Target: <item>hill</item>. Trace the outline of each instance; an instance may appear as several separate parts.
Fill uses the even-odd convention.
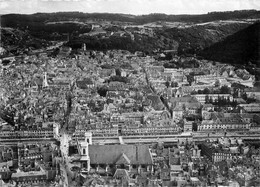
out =
[[[241,19],[245,19],[260,18],[260,11],[254,10],[241,10],[239,11],[213,12],[207,14],[193,15],[174,15],[160,14],[138,15],[121,14],[99,13],[93,13],[71,12],[44,13],[38,13],[30,15],[13,14],[1,15],[2,21],[2,26],[6,27],[18,27],[16,26],[22,27],[29,22],[36,24],[39,23],[43,23],[49,21],[53,21],[76,20],[85,22],[91,20],[100,20],[124,22],[130,22],[134,24],[142,24],[159,21],[176,22],[184,22],[201,23],[214,21],[219,20]]]
[[[212,45],[217,42],[221,41],[228,36],[233,34],[244,28],[248,27],[251,23],[241,22],[229,22],[218,21],[214,22],[210,22],[206,24],[200,25],[202,24],[196,24],[192,26],[184,28],[169,28],[158,32],[158,35],[163,36],[169,39],[170,40],[174,40],[178,42],[179,44],[179,54],[198,54],[199,51],[203,50],[203,49]]]
[[[178,54],[197,54],[212,45],[223,40],[228,36],[233,34],[247,27],[260,17],[260,11],[252,10],[246,10],[244,11],[220,12],[215,12],[199,15],[174,15],[158,14],[140,15],[140,16],[124,14],[93,13],[69,12],[47,13],[38,13],[30,15],[10,14],[1,16],[1,25],[3,29],[11,28],[12,30],[2,32],[2,40],[7,51],[13,48],[18,48],[23,49],[31,46],[34,48],[41,48],[41,43],[46,43],[43,41],[64,41],[70,39],[67,45],[73,48],[80,48],[84,42],[88,49],[102,50],[113,49],[123,49],[131,51],[141,51],[150,53],[156,50],[178,49]]]
[[[29,32],[20,30],[19,29],[9,28],[0,28],[1,36],[1,41],[3,45],[2,47],[5,49],[6,53],[10,53],[15,54],[19,53],[27,49],[41,49],[42,47],[46,47],[49,43],[48,41],[31,36]]]
[[[212,60],[218,61],[226,63],[241,64],[247,64],[249,61],[255,64],[259,65],[260,63],[260,23],[258,22],[229,36],[222,41],[218,42],[207,48],[206,48],[200,52],[200,55],[207,59]]]
[[[117,36],[112,36],[106,35],[106,37],[90,36],[74,36],[71,40],[67,45],[73,48],[80,48],[84,42],[88,49],[104,50],[109,49],[122,49],[132,51],[141,51],[149,53],[153,51],[158,49],[165,50],[177,49],[179,55],[186,54],[196,54],[200,51],[207,47],[211,46],[213,44],[222,40],[226,37],[233,34],[238,31],[247,27],[252,23],[245,22],[241,23],[233,22],[229,23],[223,22],[216,22],[203,25],[195,25],[197,24],[190,25],[184,28],[180,28],[176,27],[172,28],[165,27],[153,29],[153,35],[151,36],[145,34],[141,34],[136,30],[132,30],[133,35],[135,39],[131,39],[130,35],[126,32],[123,37]]]
[[[12,14],[8,14],[10,15],[5,15],[1,16],[1,25],[2,27],[6,27],[18,29],[22,31],[26,31],[28,32],[34,37],[51,40],[63,40],[67,38],[67,34],[69,33],[76,32],[80,34],[82,33],[89,32],[91,28],[91,25],[87,24],[80,24],[82,23],[75,21],[78,19],[76,18],[68,16],[71,15],[69,14],[68,13],[67,17],[59,16],[55,16],[52,14],[36,14],[28,15]]]

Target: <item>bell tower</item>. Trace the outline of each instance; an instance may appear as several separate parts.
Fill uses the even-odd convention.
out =
[[[48,87],[49,85],[48,86],[47,76],[47,72],[44,72],[43,86],[44,87]]]
[[[81,164],[81,172],[87,172],[85,173],[89,172],[90,168],[90,164],[89,149],[89,145],[93,144],[92,143],[92,133],[90,132],[86,132],[85,135],[85,141],[81,142],[80,145],[80,150],[81,160],[80,158]]]
[[[86,51],[86,44],[84,43],[82,47],[83,51]]]
[[[88,142],[89,145],[92,145],[92,133],[90,132],[85,132],[85,142]]]

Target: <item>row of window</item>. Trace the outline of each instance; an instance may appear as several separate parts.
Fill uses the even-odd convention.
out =
[[[237,130],[242,129],[249,129],[249,125],[229,125],[225,126],[215,125],[202,125],[204,126],[200,125],[202,126],[198,126],[198,130],[209,129],[239,129]]]
[[[50,134],[54,132],[51,130],[45,131],[47,130],[43,131],[39,130],[41,131],[2,131],[0,132],[0,136],[5,135],[13,135],[11,134],[17,135],[22,134],[20,135],[35,134]]]
[[[0,138],[8,139],[13,138],[35,138],[50,137],[50,138],[54,136],[54,135],[53,131],[25,131],[26,132],[21,131],[19,132],[0,132]]]

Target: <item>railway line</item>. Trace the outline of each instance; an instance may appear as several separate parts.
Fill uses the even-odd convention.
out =
[[[187,141],[189,142],[193,141],[198,143],[209,140],[216,140],[220,138],[226,137],[231,138],[241,139],[249,141],[260,141],[260,132],[238,132],[216,133],[209,133],[203,132],[205,133],[189,133],[175,134],[169,135],[171,134],[160,135],[162,134],[154,135],[142,135],[120,136],[93,136],[93,144],[128,144],[145,143],[143,144],[150,143],[154,143],[158,142],[171,143],[175,144],[178,142],[183,142]],[[37,132],[36,135],[29,134],[17,136],[4,135],[0,137],[1,144],[11,144],[23,143],[56,142],[60,141],[55,138],[52,133],[41,133]],[[78,140],[84,141],[84,138]]]

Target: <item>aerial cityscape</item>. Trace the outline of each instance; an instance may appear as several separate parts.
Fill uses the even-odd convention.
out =
[[[85,12],[77,5],[78,12],[71,6],[71,11],[54,7],[44,13],[32,12],[46,9],[48,1],[39,1],[43,7],[26,7],[29,1],[25,0],[19,9],[6,1],[0,1],[0,10],[5,10],[0,16],[1,25],[0,56],[0,187],[157,187],[260,187],[260,5],[258,1],[247,9],[224,9],[208,12],[200,12],[195,8],[190,12],[172,13],[165,9],[165,13],[154,13],[154,5],[159,6],[161,0],[154,0],[154,4],[150,11],[145,7],[143,15],[125,11],[121,3],[117,4],[125,13],[112,12],[106,13]],[[127,1],[130,6],[141,6],[141,1]],[[104,7],[119,0],[104,1]],[[151,6],[153,2],[149,1],[147,6]],[[102,0],[95,2],[103,4]]]

